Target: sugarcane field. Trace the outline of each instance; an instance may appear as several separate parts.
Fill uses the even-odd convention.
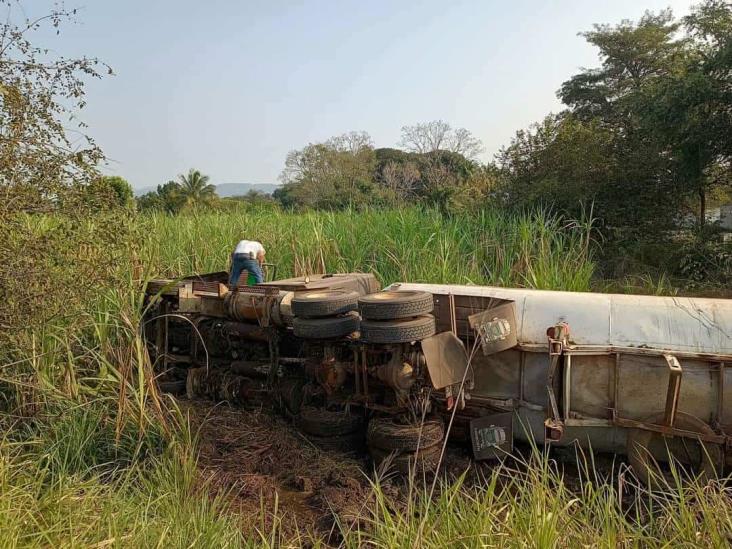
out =
[[[0,502],[0,547],[676,547],[726,547],[732,543],[732,5],[724,0],[622,0],[612,3],[374,3],[130,2],[114,4],[0,0]]]

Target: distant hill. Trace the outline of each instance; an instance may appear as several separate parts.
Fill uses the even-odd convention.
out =
[[[221,197],[226,197],[241,196],[246,194],[252,190],[268,194],[271,194],[280,186],[276,184],[262,183],[224,183],[216,186],[216,192]]]
[[[246,195],[251,190],[255,190],[267,194],[271,194],[280,186],[276,184],[264,183],[224,183],[216,186],[216,192],[221,197],[229,197]],[[146,187],[133,190],[136,196],[140,196],[148,192],[152,192],[156,190],[156,186]]]

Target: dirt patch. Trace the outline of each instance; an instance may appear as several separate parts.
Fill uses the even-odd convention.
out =
[[[215,492],[231,499],[233,509],[242,517],[242,528],[246,531],[258,530],[270,533],[276,519],[278,527],[286,536],[305,533],[314,537],[334,538],[338,536],[337,522],[345,527],[362,513],[370,495],[368,476],[372,471],[367,458],[320,450],[309,442],[285,419],[265,410],[250,410],[204,401],[180,401],[182,412],[188,414],[199,441],[199,465],[202,478],[209,480]]]
[[[255,529],[267,536],[276,528],[286,540],[298,536],[303,545],[314,539],[337,545],[341,538],[341,532],[363,526],[357,522],[365,517],[374,501],[370,481],[375,475],[374,468],[366,454],[356,456],[338,452],[321,450],[310,442],[284,417],[264,409],[250,410],[224,403],[182,400],[179,404],[182,411],[188,414],[199,441],[199,466],[201,477],[210,483],[208,490],[229,499],[233,512],[241,518],[241,527],[245,533],[255,535]],[[449,444],[440,474],[452,480],[467,472],[463,485],[481,485],[495,463],[471,461],[467,445]],[[393,504],[406,503],[409,490],[406,478],[381,474],[381,488]],[[415,485],[429,487],[433,477],[419,475]]]

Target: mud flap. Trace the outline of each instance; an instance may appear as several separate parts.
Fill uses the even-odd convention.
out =
[[[483,416],[470,421],[470,434],[474,458],[478,460],[484,460],[502,458],[511,453],[513,449],[513,412],[505,412]]]
[[[442,332],[442,333],[423,339],[421,345],[433,387],[438,390],[453,385],[460,384],[468,367],[468,356],[464,345],[460,339],[451,332]],[[468,373],[465,380],[472,380],[472,373]]]

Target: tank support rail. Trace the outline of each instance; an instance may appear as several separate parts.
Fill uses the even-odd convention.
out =
[[[548,387],[550,400],[547,412],[549,416],[545,423],[547,430],[546,437],[552,440],[560,440],[554,437],[563,432],[563,427],[610,427],[614,426],[652,431],[665,435],[696,439],[704,442],[723,445],[727,449],[732,449],[732,437],[724,432],[721,427],[723,407],[725,362],[719,362],[718,369],[719,374],[718,397],[716,412],[712,427],[717,434],[707,434],[676,428],[675,423],[678,410],[683,368],[676,355],[658,350],[643,349],[641,355],[663,357],[668,368],[668,385],[662,423],[654,423],[621,417],[618,412],[620,349],[609,349],[603,352],[592,352],[587,349],[575,349],[569,345],[560,345],[553,336],[556,332],[548,333],[552,365],[557,358],[556,352],[560,349],[565,359],[564,366],[563,417],[559,417],[552,404],[553,391]],[[613,394],[614,400],[609,419],[588,418],[571,411],[571,400],[570,383],[573,355],[587,356],[596,354],[601,355],[615,354],[615,366]],[[550,366],[549,381],[553,378],[552,372],[554,368]],[[702,358],[709,360],[709,355]],[[622,349],[627,352],[631,349]],[[632,351],[641,351],[639,348]]]

